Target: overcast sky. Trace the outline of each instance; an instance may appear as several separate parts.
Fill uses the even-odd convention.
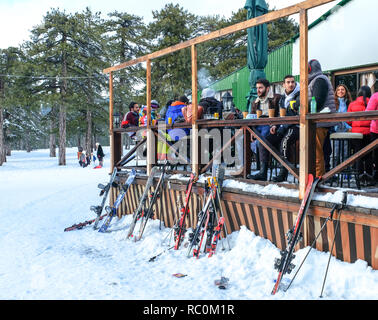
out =
[[[99,0],[0,0],[0,28],[1,32],[0,41],[0,48],[6,48],[10,46],[17,46],[30,37],[30,31],[33,27],[41,22],[45,14],[49,9],[54,8],[64,9],[68,12],[79,12],[83,10],[88,6],[93,11],[100,11],[105,19],[107,13],[113,11],[126,12],[144,17],[145,24],[152,20],[152,10],[160,10],[166,4],[171,2],[179,4],[190,12],[199,15],[219,14],[227,17],[231,16],[231,12],[236,12],[239,8],[244,7],[246,0],[174,0],[170,1],[166,0],[108,0],[110,1]],[[335,5],[338,1],[334,1],[329,4],[325,5],[316,9],[310,10],[309,17],[310,22],[315,19]],[[270,6],[279,9],[302,1],[304,0],[266,0]],[[293,18],[297,19],[294,15]]]

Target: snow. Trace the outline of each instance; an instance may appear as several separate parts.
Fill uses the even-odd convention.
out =
[[[67,166],[58,166],[58,158],[49,158],[49,150],[38,150],[28,153],[21,151],[13,151],[7,162],[0,168],[0,217],[1,221],[0,228],[0,299],[75,299],[86,300],[90,299],[191,300],[232,300],[239,299],[310,300],[319,298],[329,254],[313,250],[307,259],[288,292],[279,291],[274,297],[270,293],[278,273],[273,269],[274,259],[279,256],[279,251],[271,242],[256,235],[243,226],[227,238],[231,246],[229,251],[226,239],[219,242],[217,254],[210,258],[203,255],[198,259],[186,257],[186,248],[166,251],[153,262],[147,262],[151,257],[167,249],[170,229],[166,228],[159,229],[159,220],[152,221],[147,225],[142,241],[125,240],[126,232],[131,220],[131,215],[115,221],[110,226],[112,232],[103,234],[95,231],[90,227],[78,231],[62,232],[67,226],[93,218],[94,214],[89,211],[89,207],[100,203],[98,184],[108,181],[109,165],[109,148],[103,147],[106,154],[104,168],[94,170],[90,167],[84,168],[79,167],[76,156],[76,148],[67,149]],[[323,298],[345,300],[359,299],[374,300],[378,298],[378,273],[361,260],[354,263],[341,262],[332,257]],[[213,283],[222,276],[230,278],[228,290],[219,290]],[[298,266],[307,252],[308,248],[297,251],[294,263]],[[172,277],[173,273],[182,273],[188,276],[181,278]]]

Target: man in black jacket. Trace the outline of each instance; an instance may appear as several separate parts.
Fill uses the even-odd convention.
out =
[[[299,138],[299,125],[282,124],[284,125],[272,126],[270,132],[271,133],[266,139],[273,144],[280,144],[280,153],[287,161],[291,151],[296,152],[295,146],[296,142]],[[286,109],[286,116],[293,116],[298,115],[300,100],[300,90],[299,83],[297,83],[292,75],[286,75],[283,83],[284,93],[281,98],[279,104],[280,109]],[[273,182],[281,182],[286,180],[288,175],[288,170],[284,166],[280,165],[280,172],[278,176],[273,178]],[[290,147],[294,146],[294,150]]]

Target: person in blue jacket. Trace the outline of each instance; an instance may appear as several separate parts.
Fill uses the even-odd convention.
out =
[[[185,120],[182,112],[182,108],[186,107],[189,102],[188,98],[184,95],[179,98],[179,100],[172,102],[172,103],[168,108],[165,117],[165,122],[168,126],[169,122],[170,117],[171,118],[172,124],[181,122],[185,122]],[[182,129],[177,128],[175,129],[168,129],[167,131],[173,141],[177,141],[181,139],[181,138],[190,134],[190,130],[186,128]]]
[[[179,146],[177,151],[186,151],[186,155],[181,154],[189,163],[190,153],[190,141],[183,139],[190,135],[190,129],[186,128],[179,128],[169,129],[169,127],[175,123],[185,122],[185,120],[182,111],[183,108],[186,107],[190,100],[184,95],[176,101],[172,102],[170,106],[168,106],[167,111],[165,115],[165,122],[167,125],[167,132],[171,139],[170,144],[174,144],[176,142],[180,140]],[[184,147],[184,143],[186,143],[186,148]],[[171,121],[171,124],[168,123]]]

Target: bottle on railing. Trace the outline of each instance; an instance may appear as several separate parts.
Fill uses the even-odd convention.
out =
[[[316,113],[317,111],[317,105],[315,97],[313,96],[311,100],[310,108],[310,112],[312,113]]]

